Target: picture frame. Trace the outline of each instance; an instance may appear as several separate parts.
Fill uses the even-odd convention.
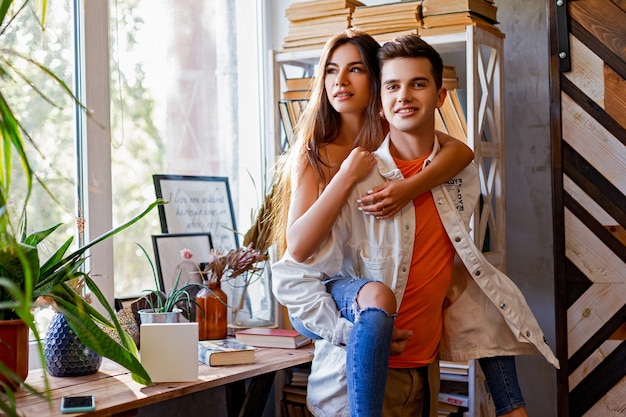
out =
[[[162,233],[210,233],[214,247],[220,250],[226,251],[240,247],[229,184],[228,177],[173,175],[154,174],[153,179],[157,198],[162,198],[169,202],[158,207]]]
[[[164,234],[156,235],[152,235],[152,240],[155,257],[156,268],[160,286],[159,290],[169,293],[173,287],[179,271],[181,272],[181,277],[179,283],[179,288],[189,282],[201,282],[200,276],[195,272],[198,272],[198,265],[202,262],[207,262],[213,247],[211,233],[201,233]],[[189,249],[193,254],[193,258],[189,260],[184,260],[181,256],[182,249]]]

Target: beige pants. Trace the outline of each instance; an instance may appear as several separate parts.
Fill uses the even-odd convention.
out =
[[[429,367],[403,369],[391,368],[388,371],[383,408],[383,417],[420,417],[437,416],[437,399],[439,376],[438,360]],[[430,389],[434,385],[435,392]],[[429,373],[430,375],[430,385],[429,382]]]

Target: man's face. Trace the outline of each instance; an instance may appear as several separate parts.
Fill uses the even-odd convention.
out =
[[[392,129],[408,133],[421,134],[431,134],[434,130],[434,111],[443,104],[447,92],[444,88],[437,89],[433,75],[432,66],[429,60],[423,57],[415,58],[397,58],[385,62],[381,70],[382,82],[381,97],[384,114]]]

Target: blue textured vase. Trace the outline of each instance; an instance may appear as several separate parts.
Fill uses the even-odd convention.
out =
[[[53,376],[60,377],[82,376],[92,374],[97,372],[102,362],[102,357],[82,343],[71,329],[64,315],[60,313],[56,313],[52,318],[44,343],[44,353],[47,371]]]

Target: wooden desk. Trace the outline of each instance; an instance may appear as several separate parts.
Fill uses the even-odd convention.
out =
[[[96,412],[71,415],[88,417],[111,416],[127,417],[135,415],[138,408],[197,392],[221,386],[226,387],[228,416],[261,416],[277,371],[312,361],[313,355],[313,344],[297,349],[280,349],[258,348],[255,353],[255,363],[243,365],[212,367],[199,363],[199,378],[196,382],[174,383],[160,383],[150,386],[144,386],[133,381],[129,372],[114,362],[105,359],[98,373],[92,375],[80,377],[60,378],[49,376],[49,382],[52,400],[50,404],[43,399],[28,393],[22,386],[15,394],[17,399],[18,413],[26,417],[44,417],[65,416],[59,412],[61,396],[94,394],[96,399]],[[30,372],[26,382],[41,392],[44,390],[43,371],[37,370]],[[250,379],[249,390],[245,390],[245,379]]]

